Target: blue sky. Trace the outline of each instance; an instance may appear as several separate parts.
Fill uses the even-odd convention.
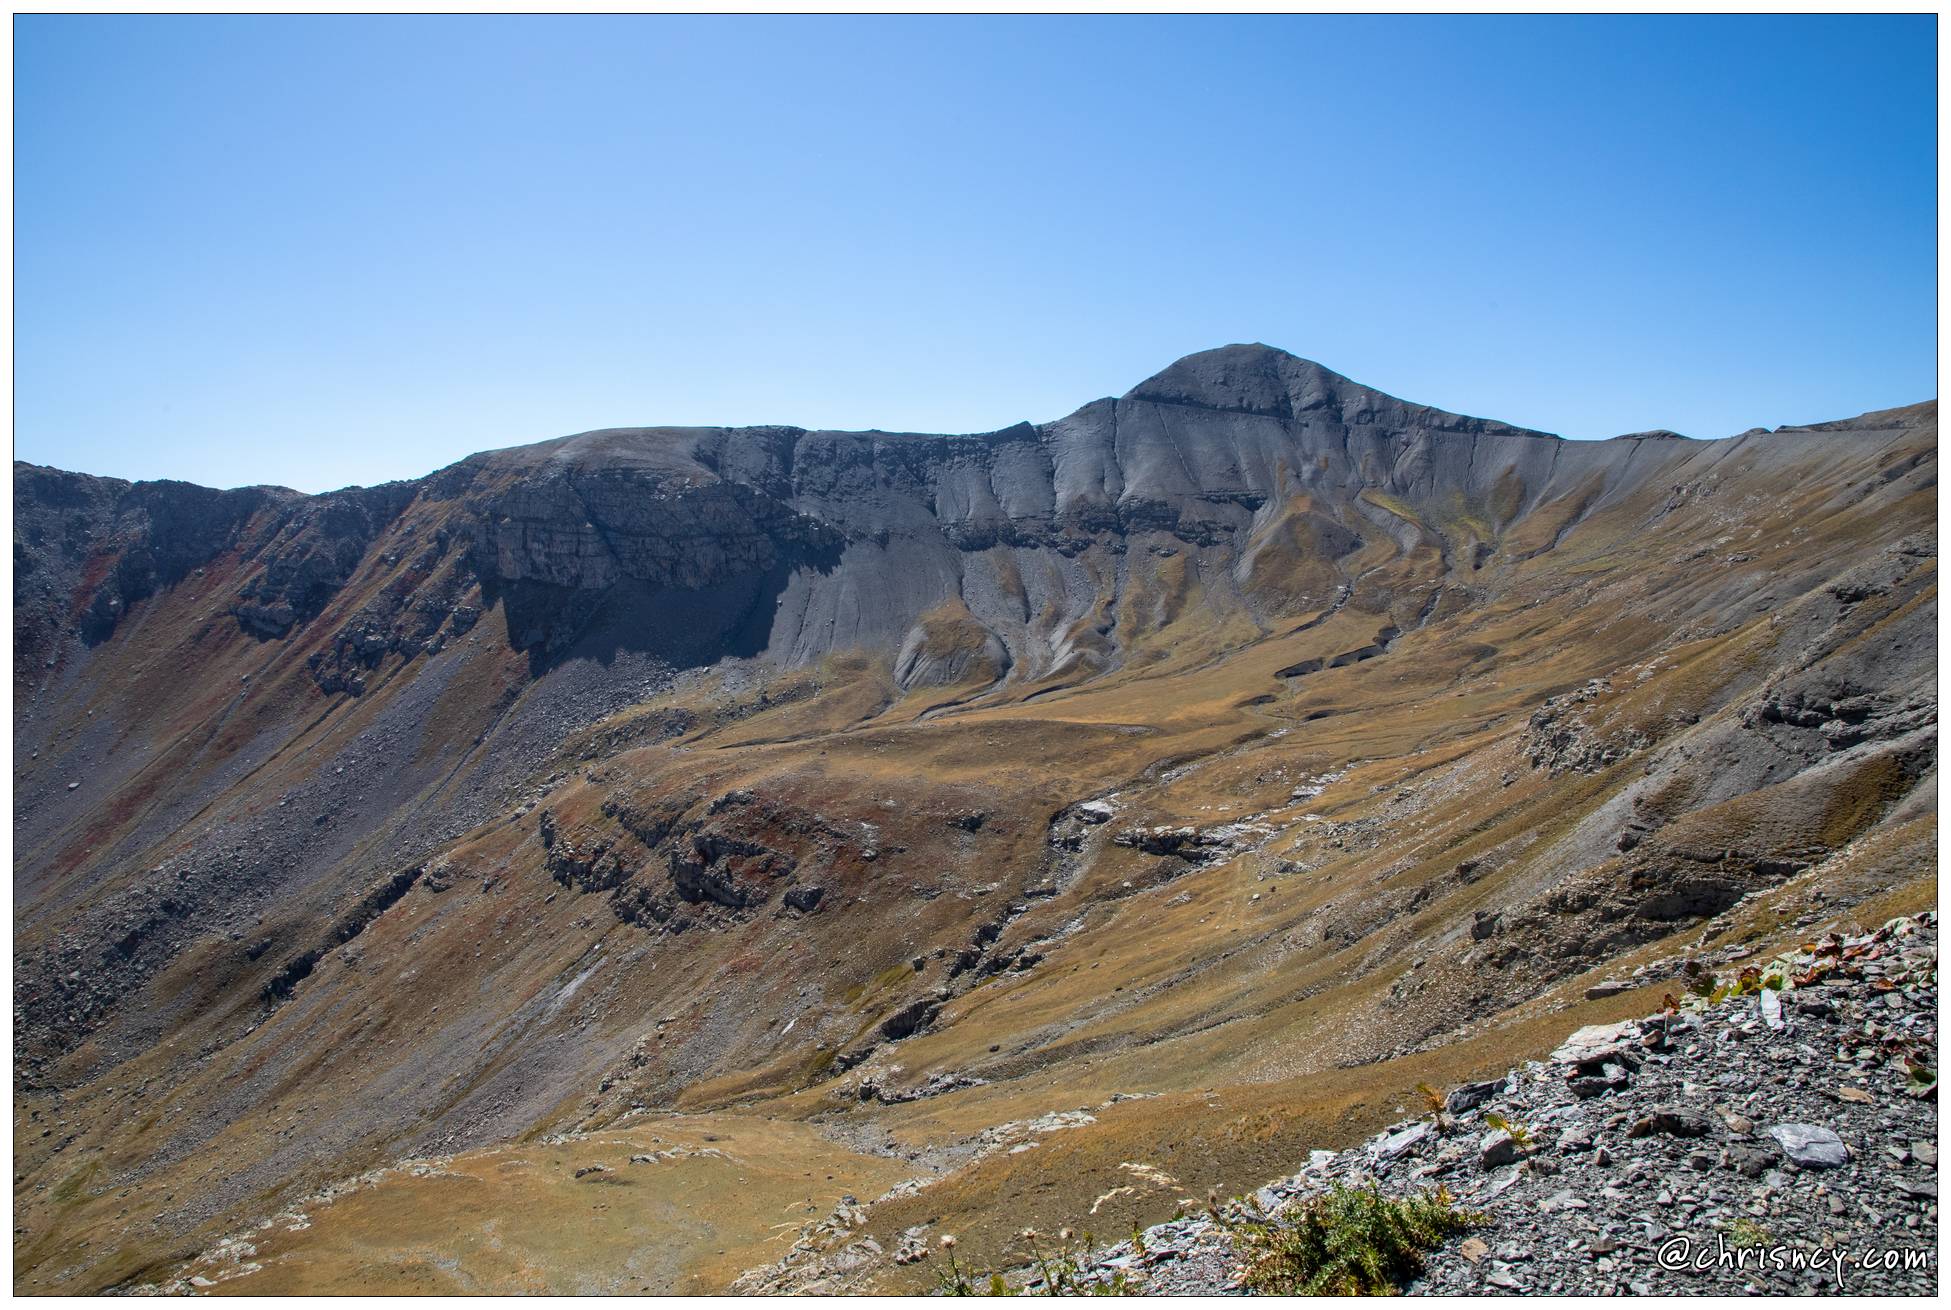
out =
[[[16,456],[94,473],[317,489],[421,474],[473,451],[602,426],[692,422],[970,432],[1056,417],[1209,345],[1263,339],[1405,398],[1587,438],[1662,425],[1705,437],[1913,402],[1935,395],[1935,18],[1550,19],[86,18],[16,18]]]

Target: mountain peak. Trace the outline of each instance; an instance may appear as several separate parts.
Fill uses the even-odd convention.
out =
[[[1317,363],[1261,343],[1236,343],[1187,355],[1131,389],[1125,399],[1286,416],[1305,406],[1296,403],[1300,396],[1315,392],[1322,400],[1345,389],[1368,390]]]
[[[1411,421],[1439,429],[1496,432],[1544,437],[1548,434],[1413,403],[1355,381],[1319,363],[1262,343],[1237,343],[1188,355],[1132,388],[1123,399],[1292,419],[1314,411],[1348,424],[1389,421],[1399,426]]]

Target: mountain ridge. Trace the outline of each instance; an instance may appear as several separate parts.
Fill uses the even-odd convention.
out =
[[[274,638],[321,610],[355,569],[367,545],[415,501],[461,501],[474,541],[471,565],[490,587],[550,587],[585,593],[623,581],[681,589],[737,583],[757,596],[775,565],[873,540],[939,538],[963,554],[1008,539],[1080,551],[1096,532],[1158,526],[1198,546],[1262,528],[1264,507],[1311,487],[1355,503],[1329,530],[1429,535],[1424,525],[1362,507],[1363,489],[1420,503],[1448,486],[1485,505],[1493,532],[1545,502],[1568,497],[1603,505],[1650,441],[1666,466],[1701,449],[1724,455],[1737,447],[1648,436],[1578,444],[1504,424],[1399,401],[1288,353],[1255,344],[1187,355],[1117,399],[1092,402],[1060,420],[965,436],[825,432],[787,427],[606,429],[473,455],[419,479],[309,496],[265,487],[216,492],[186,484],[86,482],[60,499],[117,500],[105,516],[129,519],[112,571],[84,603],[91,641],[112,630],[124,608],[231,546],[248,520],[269,510],[272,554],[232,607],[240,625]],[[590,614],[573,596],[536,594],[521,628],[522,645],[560,645]],[[667,533],[650,533],[633,507],[645,494],[681,517]],[[941,584],[906,608],[908,625],[947,594]],[[16,479],[43,486],[65,475],[20,465]],[[833,646],[780,633],[806,659]],[[49,615],[23,653],[31,661],[57,621]],[[867,632],[864,641],[899,644],[900,633]],[[955,559],[936,559],[938,574],[963,572]],[[1039,665],[1011,649],[1013,667]],[[358,685],[334,667],[327,681]],[[687,551],[678,539],[712,544]]]
[[[971,1240],[1004,1221],[1072,1223],[1096,1201],[1120,1229],[1167,1201],[1120,1166],[1148,1160],[1194,1187],[1256,1185],[1311,1147],[1373,1129],[1414,1082],[1462,1076],[1558,1026],[1593,971],[1640,968],[1662,986],[1709,941],[1768,940],[1804,913],[1920,897],[1935,885],[1935,403],[1747,439],[1572,442],[1394,400],[1285,354],[1245,346],[1203,353],[1061,419],[973,437],[914,438],[782,428],[614,430],[472,456],[420,479],[322,494],[113,482],[15,465],[15,1087],[30,1135],[16,1134],[16,1288],[90,1290],[156,1280],[256,1214],[402,1158],[667,1119],[691,1149],[755,1124],[825,1161],[835,1190],[883,1190],[892,1161],[929,1186],[870,1206],[877,1241],[944,1214]],[[717,1248],[759,1255],[745,1205],[718,1210],[688,1287],[722,1289]],[[988,1148],[1077,1105],[1099,1106],[1062,1151]],[[780,1207],[828,1183],[770,1180]]]
[[[374,484],[354,484],[318,492],[304,492],[272,482],[215,488],[176,479],[130,479],[111,474],[85,473],[16,458],[15,467],[133,486],[181,486],[228,492],[275,492],[317,497],[423,482],[464,464],[507,453],[560,446],[585,439],[657,434],[690,439],[708,434],[761,433],[939,440],[1003,439],[1028,428],[1040,434],[1101,404],[1143,400],[1216,410],[1291,416],[1294,410],[1230,405],[1220,398],[1194,399],[1173,390],[1173,381],[1191,373],[1197,376],[1202,365],[1233,366],[1258,375],[1285,365],[1303,379],[1319,379],[1324,399],[1337,399],[1343,386],[1364,403],[1395,406],[1465,423],[1570,443],[1678,438],[1696,442],[1721,442],[1766,433],[1821,431],[1869,419],[1895,416],[1936,404],[1932,400],[1868,411],[1851,418],[1773,428],[1759,427],[1725,437],[1695,437],[1660,428],[1605,437],[1571,438],[1494,419],[1468,416],[1401,399],[1388,392],[1356,382],[1318,362],[1263,343],[1236,343],[1187,354],[1119,395],[1090,400],[1062,418],[1040,422],[1023,420],[991,430],[962,433],[928,433],[878,429],[835,429],[776,423],[737,425],[615,425],[481,450],[422,475]]]

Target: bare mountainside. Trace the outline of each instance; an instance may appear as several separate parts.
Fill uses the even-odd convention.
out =
[[[1660,432],[1582,443],[1403,402],[1266,346],[1204,352],[1056,422],[962,437],[767,429],[616,429],[475,456],[418,481],[321,495],[125,482],[15,465],[15,1289],[83,1292],[197,1277],[217,1291],[634,1290],[920,1287],[916,1238],[951,1231],[979,1258],[1028,1221],[1121,1235],[1211,1188],[1248,1189],[1394,1119],[1417,1082],[1446,1086],[1551,1049],[1573,1025],[1641,1014],[1691,966],[1935,903],[1935,403],[1706,442]]]

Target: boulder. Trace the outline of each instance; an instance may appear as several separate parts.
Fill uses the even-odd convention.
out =
[[[1803,1169],[1828,1169],[1842,1167],[1849,1158],[1848,1150],[1836,1133],[1826,1127],[1805,1124],[1785,1123],[1767,1128],[1767,1135],[1774,1140],[1788,1160]]]
[[[1655,1106],[1650,1113],[1636,1121],[1628,1131],[1629,1138],[1642,1138],[1652,1136],[1668,1136],[1686,1138],[1705,1137],[1713,1131],[1714,1121],[1707,1115],[1675,1106]]]
[[[1508,1089],[1508,1079],[1501,1079],[1468,1084],[1455,1088],[1447,1095],[1444,1108],[1451,1114],[1460,1114],[1479,1107]]]
[[[1551,1054],[1551,1060],[1558,1063],[1576,1064],[1640,1039],[1639,1023],[1629,1021],[1613,1024],[1584,1026],[1578,1029]]]
[[[1399,1131],[1381,1136],[1372,1146],[1372,1153],[1379,1162],[1392,1161],[1412,1151],[1431,1134],[1431,1124],[1422,1121]]]

